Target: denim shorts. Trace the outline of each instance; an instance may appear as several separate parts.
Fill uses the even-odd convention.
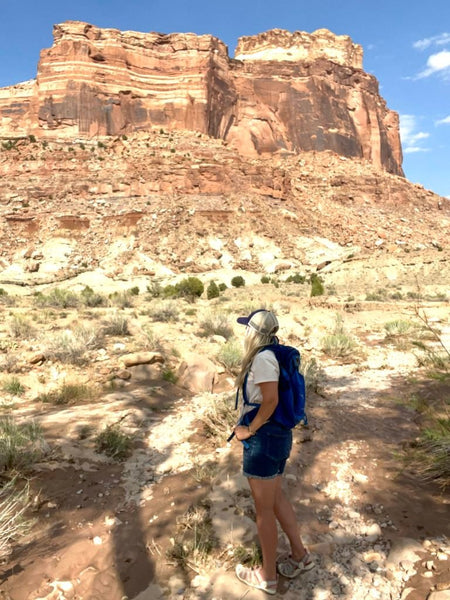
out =
[[[262,426],[256,433],[256,434],[245,440],[243,452],[243,476],[260,479],[272,479],[283,473],[292,447],[292,431],[277,424],[269,422]]]

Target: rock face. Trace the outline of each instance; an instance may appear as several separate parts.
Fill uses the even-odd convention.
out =
[[[124,32],[114,29],[101,29],[85,23],[69,21],[54,27],[54,45],[41,53],[36,80],[0,89],[0,138],[11,138],[33,135],[37,138],[58,139],[87,139],[145,131],[152,127],[193,130],[232,142],[242,154],[255,156],[268,153],[330,150],[344,156],[366,159],[391,173],[403,175],[398,115],[387,108],[379,93],[376,79],[362,70],[362,49],[346,36],[336,36],[323,28],[312,34],[274,30],[256,36],[240,38],[235,59],[230,59],[225,45],[215,37],[208,35]]]

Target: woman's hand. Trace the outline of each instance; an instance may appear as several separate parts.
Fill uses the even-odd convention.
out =
[[[250,429],[246,426],[236,426],[234,430],[235,435],[238,440],[241,441],[245,440],[249,438],[253,435],[249,430]]]

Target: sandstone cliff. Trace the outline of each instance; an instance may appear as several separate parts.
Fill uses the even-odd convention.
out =
[[[362,49],[346,36],[337,36],[326,30],[319,30],[312,34],[274,30],[252,37],[240,38],[235,59],[229,59],[227,48],[220,40],[209,35],[122,32],[114,29],[103,29],[81,22],[68,22],[54,26],[54,45],[41,53],[36,80],[0,90],[0,138],[7,139],[30,135],[48,139],[86,139],[145,131],[153,127],[193,130],[234,143],[242,154],[255,156],[269,153],[331,150],[343,156],[367,159],[377,167],[402,176],[398,115],[389,110],[380,96],[376,79],[362,70]]]

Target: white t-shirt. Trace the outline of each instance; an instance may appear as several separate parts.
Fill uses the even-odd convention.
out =
[[[247,383],[246,390],[249,402],[254,403],[261,404],[262,400],[262,394],[258,384],[267,382],[278,381],[280,372],[278,362],[272,350],[263,350],[256,355],[253,360],[250,368]],[[242,399],[241,417],[255,408],[254,406],[244,404]]]

